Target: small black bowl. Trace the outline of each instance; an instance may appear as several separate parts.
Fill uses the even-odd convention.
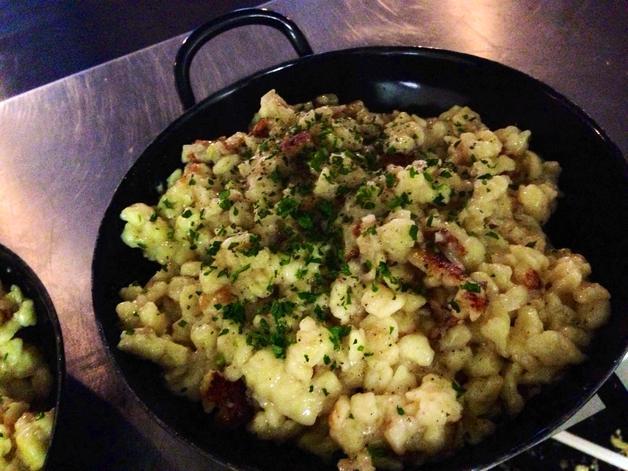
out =
[[[7,248],[0,244],[0,278],[6,290],[12,285],[17,285],[22,291],[25,297],[33,300],[37,317],[36,325],[22,329],[18,332],[18,336],[28,343],[37,347],[42,354],[46,363],[50,369],[53,382],[49,397],[35,406],[41,410],[48,410],[53,407],[56,409],[48,455],[50,457],[54,444],[54,439],[61,407],[62,392],[65,379],[65,361],[62,334],[60,326],[54,306],[45,288],[33,270],[18,256]]]

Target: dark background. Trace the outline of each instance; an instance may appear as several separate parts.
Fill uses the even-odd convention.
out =
[[[0,100],[23,92],[189,31],[212,18],[233,9],[262,4],[261,0],[187,0],[183,1],[163,0],[0,0]]]

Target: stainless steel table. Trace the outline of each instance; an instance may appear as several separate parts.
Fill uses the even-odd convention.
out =
[[[84,469],[209,469],[206,463],[192,450],[163,431],[145,412],[114,373],[97,333],[90,297],[90,262],[99,223],[116,186],[146,145],[182,111],[175,93],[172,71],[173,57],[183,37],[175,38],[0,103],[0,241],[20,254],[42,279],[56,305],[64,332],[69,380],[65,399],[66,419],[60,438],[62,452],[59,458],[66,470],[80,466]],[[627,107],[626,90],[625,6],[622,2],[522,1],[483,0],[479,1],[310,0],[299,2],[277,0],[266,5],[293,18],[301,27],[316,52],[365,45],[418,45],[456,50],[490,58],[522,70],[550,84],[584,108],[604,128],[625,153],[628,148],[625,120]],[[193,68],[198,96],[214,91],[249,73],[293,57],[289,45],[275,32],[262,27],[251,27],[228,32],[206,47]]]

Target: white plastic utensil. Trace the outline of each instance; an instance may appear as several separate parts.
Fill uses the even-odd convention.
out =
[[[563,431],[553,435],[552,439],[571,447],[623,470],[628,470],[628,458],[620,454],[598,445],[566,431]]]

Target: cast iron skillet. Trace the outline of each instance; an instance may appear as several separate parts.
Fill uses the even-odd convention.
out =
[[[555,246],[570,248],[586,256],[593,267],[593,277],[612,292],[612,315],[608,324],[599,331],[588,352],[590,358],[583,364],[570,370],[562,381],[548,388],[531,400],[517,418],[501,425],[497,433],[477,446],[464,448],[445,461],[422,469],[480,469],[500,462],[544,440],[590,398],[612,372],[625,352],[628,327],[628,274],[626,268],[628,213],[628,169],[619,150],[584,112],[548,86],[520,72],[486,59],[448,51],[405,47],[373,47],[343,50],[314,55],[297,25],[282,16],[266,10],[239,10],[202,26],[187,39],[178,54],[175,67],[176,85],[186,112],[162,132],[144,152],[119,185],[101,224],[93,261],[93,303],[103,340],[130,388],[160,424],[177,437],[202,451],[211,463],[242,469],[289,470],[330,469],[334,467],[289,445],[280,446],[254,438],[243,432],[233,433],[215,429],[199,405],[174,397],[164,388],[158,367],[116,350],[120,330],[115,312],[119,289],[134,281],[146,282],[157,267],[120,241],[123,224],[118,215],[124,207],[138,201],[154,205],[159,196],[155,187],[180,165],[181,146],[200,138],[213,138],[246,129],[263,93],[273,88],[290,103],[302,102],[324,93],[336,93],[342,103],[362,98],[373,111],[401,109],[429,116],[442,112],[454,104],[467,104],[479,113],[491,129],[513,124],[533,132],[532,148],[548,160],[558,160],[564,169],[559,183],[564,195],[546,230]],[[189,80],[189,69],[193,56],[204,43],[223,31],[247,24],[263,24],[281,30],[288,38],[301,57],[249,76],[196,104]]]
[[[37,347],[42,354],[46,363],[50,369],[53,380],[51,392],[46,400],[33,404],[34,409],[41,411],[46,411],[55,406],[55,417],[49,451],[47,457],[51,456],[55,443],[54,438],[61,411],[61,401],[65,375],[65,363],[62,334],[55,309],[46,290],[36,275],[21,258],[4,246],[0,244],[0,279],[7,291],[12,284],[19,286],[26,297],[33,300],[37,316],[37,324],[19,331],[18,336],[28,343]]]

